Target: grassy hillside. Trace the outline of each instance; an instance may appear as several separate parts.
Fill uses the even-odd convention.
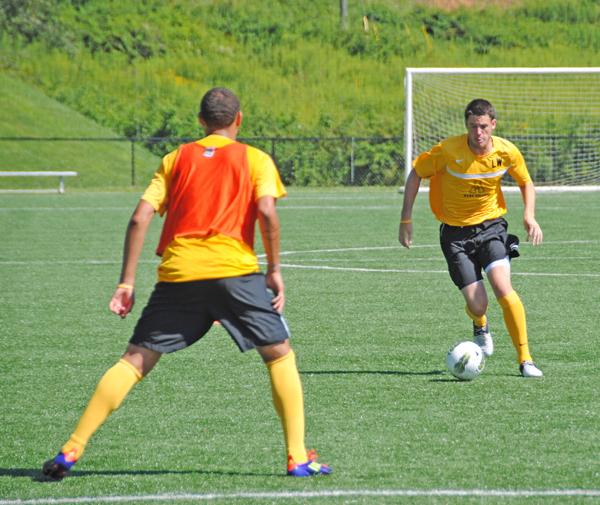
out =
[[[1,42],[2,69],[20,76],[102,124],[127,135],[193,135],[198,132],[194,115],[200,95],[213,84],[229,86],[241,94],[249,119],[245,135],[277,134],[294,135],[329,134],[367,135],[395,135],[402,131],[403,91],[403,69],[407,66],[573,66],[598,65],[600,6],[595,0],[529,0],[506,10],[494,5],[485,9],[444,11],[417,4],[379,0],[349,1],[350,11],[347,30],[341,29],[337,1],[305,0],[301,2],[228,0],[195,2],[191,0],[131,2],[99,0],[17,2],[3,1],[5,34]],[[11,18],[6,7],[13,3],[20,6]]]
[[[16,141],[0,140],[1,163],[0,170],[74,170],[79,173],[79,177],[67,179],[66,188],[87,187],[123,187],[131,184],[131,144],[126,142],[88,141]],[[0,124],[0,137],[18,137],[41,138],[55,137],[70,138],[117,138],[118,134],[53,99],[49,98],[38,89],[6,74],[0,80],[0,107],[3,112],[3,120]],[[135,152],[136,162],[136,178],[138,182],[147,181],[149,174],[158,167],[159,159],[148,151],[138,147]],[[20,187],[57,188],[57,179],[43,178],[0,178],[0,187]]]
[[[214,84],[232,87],[241,97],[246,118],[242,136],[401,136],[403,129],[404,94],[403,86],[404,68],[412,66],[598,66],[600,50],[600,4],[595,0],[522,0],[503,8],[502,2],[491,2],[488,6],[442,10],[422,1],[350,0],[347,28],[340,26],[339,2],[331,0],[304,0],[300,3],[281,0],[202,0],[149,0],[142,2],[118,2],[111,0],[5,0],[0,7],[0,72],[20,77],[50,96],[121,135],[190,137],[199,134],[195,115],[201,95]],[[397,145],[390,153],[369,152],[363,157],[370,166],[380,158],[384,179],[392,183],[399,178]],[[322,152],[310,163],[331,166],[338,155]],[[303,168],[303,146],[297,146],[293,154],[297,167]],[[148,145],[158,155],[172,145]],[[322,174],[308,174],[318,180],[329,182]]]

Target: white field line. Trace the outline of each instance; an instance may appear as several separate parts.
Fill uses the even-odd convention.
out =
[[[50,211],[75,211],[79,212],[84,211],[126,211],[133,212],[135,205],[125,207],[114,207],[116,206],[102,207],[93,206],[85,207],[0,207],[0,212],[23,211],[41,211],[45,212]]]
[[[447,269],[428,270],[424,269],[384,269],[360,267],[351,267],[320,265],[312,265],[288,263],[282,263],[283,267],[290,268],[319,270],[381,273],[439,274],[447,274]],[[0,260],[0,266],[41,265],[111,265],[120,264],[121,260]],[[384,250],[402,250],[402,246],[373,246],[342,248],[316,249],[291,251],[281,251],[280,256],[345,252]],[[559,277],[589,277],[593,278],[600,277],[600,273],[558,273],[536,272],[513,272],[513,275],[528,276]],[[571,244],[590,244],[600,242],[596,240],[577,240],[573,241],[558,241],[545,243],[558,245]],[[414,245],[413,248],[438,248],[437,244]],[[159,260],[139,260],[140,264],[157,264]],[[265,259],[265,254],[259,254],[259,261]]]
[[[276,210],[327,210],[346,211],[389,210],[395,210],[399,211],[401,207],[400,204],[391,205],[278,205]],[[92,212],[103,211],[114,211],[132,213],[134,209],[134,205],[130,207],[38,207],[0,207],[0,212],[31,212],[40,211],[44,212],[53,211],[72,211],[83,212],[88,211]]]
[[[281,263],[281,267],[288,268],[315,270],[342,271],[353,272],[386,273],[426,274],[448,274],[447,270],[407,269],[383,269],[359,267],[338,267],[323,265],[308,265]],[[535,272],[513,272],[512,275],[519,276],[557,277],[582,278],[580,277],[600,278],[600,273],[557,273]]]
[[[374,263],[381,262],[381,258],[337,258],[311,257],[310,259],[306,258],[301,259],[305,262],[318,263],[358,263],[362,264],[367,263]],[[537,256],[532,258],[528,257],[520,257],[518,261],[520,265],[523,262],[537,262],[541,261],[550,262],[552,261],[564,263],[565,259],[564,257],[552,256]],[[445,265],[445,261],[442,255],[436,257],[416,258],[410,258],[411,263],[439,263]],[[590,261],[598,261],[598,256],[570,256],[567,258],[571,261],[575,260]]]
[[[339,248],[313,249],[289,251],[283,251],[279,254],[283,256],[299,254],[324,253],[345,252],[380,250],[403,250],[403,246],[398,245],[392,246],[373,246],[351,247]],[[600,243],[600,240],[570,240],[568,241],[547,241],[542,245],[552,245],[595,244]],[[439,248],[439,244],[419,244],[411,246],[411,249],[428,248]],[[527,243],[521,244],[525,246],[531,245]],[[262,254],[258,258],[266,256]]]
[[[284,210],[344,210],[348,211],[363,210],[400,210],[400,206],[398,205],[375,205],[369,206],[359,205],[361,206],[353,205],[277,205],[277,211]]]
[[[284,256],[298,254],[326,253],[347,252],[363,251],[382,250],[402,250],[402,246],[398,245],[392,246],[375,246],[353,247],[338,248],[316,249],[312,249],[292,251],[281,251],[279,256]],[[427,244],[425,245],[418,245],[412,247],[414,248],[429,248],[440,247],[435,244]],[[263,253],[258,258],[266,256]]]
[[[261,492],[205,493],[176,493],[129,495],[88,496],[78,497],[23,499],[10,500],[6,499],[0,499],[0,505],[56,505],[102,503],[133,503],[165,501],[170,503],[184,501],[193,501],[242,500],[246,499],[261,500],[317,499],[332,498],[361,497],[455,497],[508,498],[553,497],[600,497],[600,489],[543,489],[535,490],[435,489],[383,489],[381,490],[339,490],[317,491]]]
[[[18,265],[92,265],[118,265],[122,264],[122,260],[117,260],[0,260],[0,266],[7,265],[7,266]],[[143,264],[153,264],[158,265],[158,260],[139,260],[138,263]]]
[[[401,202],[392,202],[386,205],[337,205],[333,204],[327,205],[303,205],[293,204],[289,203],[281,204],[277,206],[277,210],[345,210],[349,211],[364,210],[401,210]],[[78,212],[87,211],[106,211],[133,212],[134,205],[126,207],[111,206],[103,207],[4,207],[0,207],[0,212],[15,212],[27,211],[31,212],[40,211],[44,212],[53,211],[74,211]],[[537,211],[564,211],[574,209],[576,207],[562,206],[551,206],[537,205]],[[589,205],[585,207],[588,210],[600,208],[599,206]]]

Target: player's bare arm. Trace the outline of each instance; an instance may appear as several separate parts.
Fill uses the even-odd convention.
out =
[[[402,246],[409,248],[412,244],[413,229],[412,220],[412,209],[419,190],[421,179],[413,169],[407,179],[404,190],[404,197],[399,229],[399,240]]]
[[[119,284],[112,297],[109,306],[111,311],[123,318],[132,310],[135,300],[134,289],[136,272],[139,259],[147,231],[151,221],[155,213],[155,210],[152,205],[144,200],[140,200],[129,221],[126,233],[123,254],[123,259],[121,275]]]
[[[276,198],[269,196],[264,196],[258,199],[257,206],[257,213],[264,247],[267,260],[267,267],[266,278],[267,286],[272,290],[275,295],[272,302],[274,309],[281,313],[285,305],[284,284],[280,269],[280,224],[276,208]]]
[[[521,192],[524,205],[524,210],[523,221],[525,230],[527,234],[527,240],[531,242],[534,246],[542,243],[543,239],[543,233],[540,226],[535,218],[535,189],[533,184],[531,182],[519,187]]]

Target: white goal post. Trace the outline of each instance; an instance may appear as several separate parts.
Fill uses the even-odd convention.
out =
[[[521,150],[536,186],[600,189],[600,67],[558,68],[407,68],[405,78],[405,176],[411,169],[414,158],[446,137],[465,133],[464,108],[473,98],[485,98],[496,107],[498,124],[495,134],[511,141]],[[512,184],[512,179],[506,178],[506,184]]]

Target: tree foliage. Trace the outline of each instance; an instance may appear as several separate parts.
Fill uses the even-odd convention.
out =
[[[404,102],[403,69],[408,66],[583,66],[593,64],[600,47],[600,4],[595,0],[530,0],[502,12],[495,7],[443,11],[408,2],[370,0],[350,3],[349,28],[341,28],[337,2],[326,0],[283,1],[202,0],[143,0],[132,2],[109,0],[4,0],[0,4],[0,68],[41,88],[49,95],[123,135],[191,137],[199,135],[196,113],[200,96],[211,86],[224,85],[233,88],[242,98],[246,120],[242,133],[246,137],[268,136],[311,137],[358,136],[397,137],[402,135]],[[347,156],[321,143],[315,157],[299,150],[291,154],[295,164],[293,180],[306,184],[319,177],[310,164],[347,165]],[[397,151],[403,147],[397,144],[393,149],[365,149],[356,162],[375,171],[379,181],[394,181],[400,174]],[[149,146],[156,153],[169,146],[155,142]]]

